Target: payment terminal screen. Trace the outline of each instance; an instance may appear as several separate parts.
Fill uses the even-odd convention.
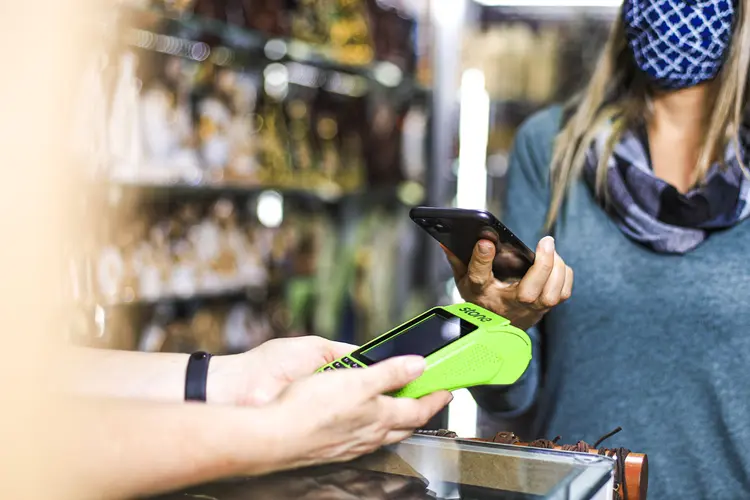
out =
[[[407,355],[417,355],[425,357],[448,345],[454,341],[476,329],[476,327],[456,317],[448,318],[433,314],[420,322],[396,334],[379,344],[360,353],[359,356],[365,358],[371,363],[376,363],[392,357]]]

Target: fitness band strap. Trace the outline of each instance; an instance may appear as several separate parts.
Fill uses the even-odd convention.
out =
[[[206,397],[207,377],[210,360],[212,355],[202,351],[191,354],[188,361],[186,373],[185,388],[185,401],[195,401],[206,402]]]

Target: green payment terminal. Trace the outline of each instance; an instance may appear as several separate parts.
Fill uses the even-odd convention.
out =
[[[507,385],[515,383],[525,372],[531,360],[531,341],[525,332],[511,325],[509,320],[475,305],[467,303],[434,308],[362,346],[350,354],[322,367],[318,371],[366,367],[392,357],[407,355],[418,355],[424,357],[427,365],[423,375],[392,395],[398,397],[418,398],[439,390],[453,390],[483,385]]]

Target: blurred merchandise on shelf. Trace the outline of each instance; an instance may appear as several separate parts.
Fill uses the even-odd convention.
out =
[[[314,333],[330,338],[365,341],[402,320],[416,302],[415,268],[422,263],[415,253],[402,251],[406,243],[416,250],[415,231],[404,211],[425,198],[431,96],[419,86],[429,82],[430,68],[426,61],[429,27],[416,26],[429,17],[427,10],[410,11],[398,2],[379,0],[130,0],[123,7],[112,47],[95,48],[81,77],[78,119],[70,140],[90,187],[81,199],[81,216],[89,230],[67,254],[71,264],[71,294],[78,306],[68,319],[67,337],[76,343],[106,348],[169,352],[242,352],[274,337]]]
[[[191,352],[202,350],[218,353],[237,353],[253,348],[265,341],[286,334],[275,330],[272,320],[263,302],[254,303],[245,297],[235,297],[230,300],[196,301],[192,303],[162,303],[140,310],[135,310],[121,307],[108,309],[105,318],[105,328],[101,335],[89,338],[85,345],[100,348],[154,352]]]
[[[139,89],[141,84],[136,77],[136,58],[132,53],[126,52],[121,54],[117,63],[117,76],[116,85],[113,93],[109,118],[108,137],[110,159],[113,170],[124,175],[134,175],[136,169],[142,158],[142,137],[139,120]]]
[[[374,61],[389,62],[405,73],[414,73],[417,64],[416,23],[414,19],[405,15],[405,11],[378,0],[197,0],[177,2],[161,0],[152,2],[150,7],[138,2],[131,3],[132,7],[142,9],[149,8],[180,19],[191,20],[195,18],[208,19],[226,24],[230,26],[258,33],[265,37],[284,37],[294,42],[300,51],[312,50],[340,64],[355,66],[371,65]]]
[[[409,220],[407,206],[394,210],[382,207],[368,210],[344,239],[333,239],[331,222],[321,219],[317,221],[318,226],[310,229],[310,234],[315,235],[307,245],[314,245],[318,253],[315,272],[309,274],[298,269],[287,283],[287,304],[293,308],[293,330],[313,331],[319,335],[359,344],[369,341],[406,319],[411,312],[407,303],[415,292],[412,273],[418,256],[405,250],[414,246],[413,226]],[[297,257],[304,256],[308,249],[297,249]]]
[[[163,297],[184,297],[264,285],[268,279],[265,266],[273,257],[271,231],[244,217],[230,200],[220,199],[208,206],[195,203],[184,203],[174,207],[140,206],[125,214],[116,222],[103,228],[96,271],[97,293],[104,304],[140,301],[155,301]]]
[[[491,102],[487,165],[489,178],[489,209],[500,215],[501,197],[504,192],[509,152],[518,127],[534,113],[551,104],[564,102],[582,90],[595,65],[608,36],[611,19],[605,16],[588,15],[586,9],[566,9],[559,11],[530,7],[522,11],[498,9],[486,9],[490,14],[479,26],[465,35],[462,50],[462,65],[464,70],[474,68],[483,71]]]
[[[402,135],[403,125],[408,111],[406,103],[401,109],[397,108],[386,97],[373,100],[373,112],[369,121],[371,129],[368,143],[366,147],[366,154],[369,159],[368,167],[368,182],[372,184],[396,184],[404,179],[404,173],[402,169]]]
[[[416,27],[413,20],[403,15],[403,11],[396,9],[382,7],[383,3],[376,0],[367,0],[370,10],[370,16],[375,49],[375,58],[380,61],[386,61],[397,66],[401,71],[411,74],[416,70],[416,51],[414,33]]]
[[[610,22],[597,18],[576,17],[571,20],[513,19],[465,34],[462,55],[463,68],[479,68],[484,72],[488,91],[492,100],[496,102],[518,102],[536,106],[565,99],[580,91],[591,73],[598,57],[598,53],[607,37]]]
[[[95,176],[109,163],[110,158],[107,129],[108,125],[107,102],[107,92],[105,78],[105,70],[108,65],[108,57],[105,51],[99,50],[91,54],[83,66],[76,95],[77,111],[73,117],[72,128],[70,142],[72,150],[71,155],[81,166],[81,171],[86,176]]]
[[[387,269],[397,271],[399,255],[402,251],[402,245],[413,224],[406,213],[400,212],[397,217],[390,216],[384,211],[374,210],[359,227],[354,246],[355,277],[352,293],[356,324],[361,326],[358,330],[355,340],[359,345],[371,340],[394,327],[391,322],[393,317],[403,317],[404,311],[395,311],[401,304],[398,287],[399,277],[397,272],[383,272]]]
[[[148,352],[194,352],[200,350],[217,353],[237,353],[253,348],[270,339],[278,336],[274,331],[269,318],[259,304],[251,304],[246,299],[207,305],[201,304],[192,306],[180,311],[173,304],[162,304],[155,307],[149,316],[143,317],[137,349]]]
[[[217,352],[241,352],[271,338],[312,333],[357,342],[365,342],[400,322],[411,312],[406,307],[413,285],[410,275],[415,255],[404,252],[404,247],[413,237],[413,228],[406,216],[407,208],[372,208],[352,227],[353,233],[345,235],[331,216],[323,212],[290,209],[279,227],[266,227],[258,221],[259,201],[253,200],[241,205],[225,197],[216,201],[165,201],[123,203],[122,211],[101,228],[97,257],[93,265],[95,323],[76,316],[79,331],[88,329],[89,335],[73,335],[76,342],[99,347],[169,352],[184,352],[201,349]],[[349,306],[356,322],[351,326],[344,321]]]
[[[521,22],[512,22],[487,29],[486,31],[477,31],[465,34],[462,56],[463,68],[478,68],[484,72],[489,96],[495,100],[526,100],[541,102],[548,100],[552,95],[554,82],[556,81],[556,49],[555,42],[559,35],[556,27],[552,27],[536,32],[528,24]]]
[[[426,108],[422,103],[395,102],[386,95],[348,95],[293,83],[304,79],[304,68],[294,63],[268,65],[262,73],[242,72],[207,62],[198,62],[158,53],[145,55],[126,50],[120,56],[108,125],[109,178],[119,183],[153,185],[267,186],[316,192],[327,198],[364,190],[366,186],[393,186],[406,179],[421,182],[426,161],[422,150],[428,125]],[[102,147],[85,151],[97,165],[104,163]],[[409,151],[404,151],[403,136],[408,133]],[[86,124],[103,121],[101,117],[92,116]]]
[[[401,156],[403,163],[403,173],[406,179],[417,183],[426,184],[426,167],[427,163],[426,152],[426,148],[427,132],[429,124],[429,116],[428,111],[424,106],[416,105],[412,105],[404,117],[403,122],[403,130],[402,139]]]

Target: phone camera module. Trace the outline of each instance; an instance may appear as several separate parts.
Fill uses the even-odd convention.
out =
[[[434,225],[435,230],[442,233],[450,231],[450,228],[447,223],[439,222]]]

